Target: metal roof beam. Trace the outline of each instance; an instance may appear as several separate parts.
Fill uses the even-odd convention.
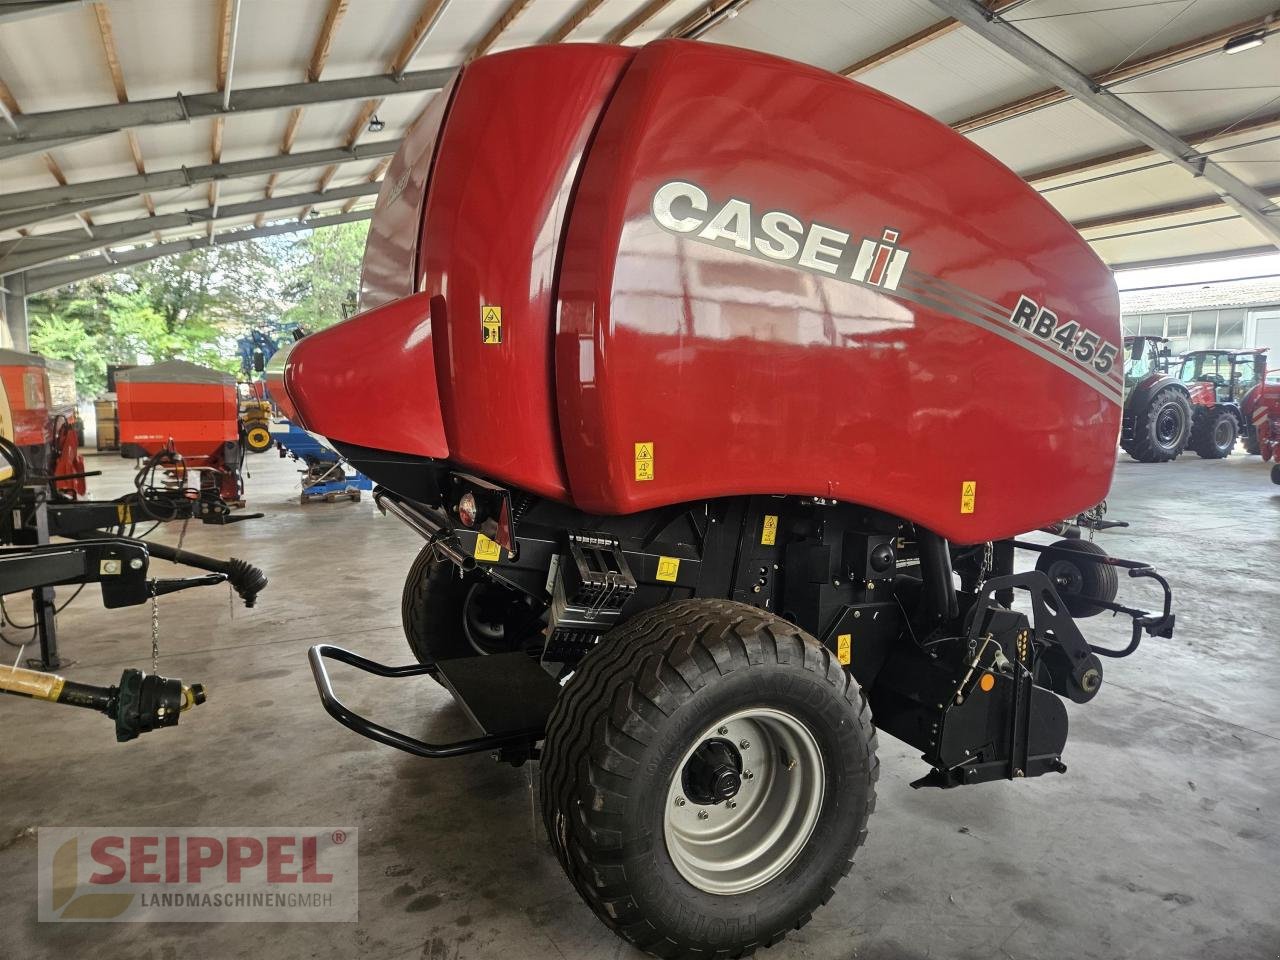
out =
[[[101,135],[131,128],[185,122],[196,119],[326,103],[352,101],[439,90],[456,70],[452,67],[406,73],[398,80],[390,74],[299,83],[239,90],[232,93],[224,109],[222,94],[217,92],[186,96],[180,93],[173,97],[18,115],[14,118],[17,130],[0,131],[0,157],[47,150],[57,141]]]
[[[0,213],[30,209],[42,213],[40,209],[82,200],[96,200],[103,204],[125,195],[184,188],[214,181],[219,181],[315,166],[378,159],[395,154],[400,145],[400,139],[355,146],[326,149],[181,168],[72,184],[0,195]],[[52,217],[40,216],[41,221]]]
[[[137,195],[127,192],[105,197],[47,206],[33,210],[25,210],[12,213],[0,214],[0,230],[11,230],[47,221],[76,215],[106,204],[129,200]]]
[[[1211,212],[1219,210],[1225,202],[1214,197],[1180,202],[1108,214],[1072,222],[1072,226],[1082,232],[1178,216]],[[1280,182],[1263,184],[1257,191],[1268,198],[1280,196]]]
[[[1230,206],[1268,241],[1280,248],[1280,213],[1265,194],[1249,185],[1210,159],[1199,156],[1194,148],[1008,23],[994,17],[974,0],[929,0],[932,4],[1030,68],[1042,72],[1083,105],[1102,116],[1207,184]]]
[[[1023,177],[1034,186],[1068,176],[1088,174],[1134,160],[1158,156],[1157,152],[1148,146],[1143,145],[1104,154],[1096,155],[1067,163],[1030,172]],[[1229,146],[1212,149],[1211,145],[1217,140],[1240,137],[1280,127],[1280,112],[1271,112],[1227,129],[1220,123],[1213,127],[1178,135],[1185,141],[1200,148],[1204,156],[1246,148],[1256,143],[1247,139]],[[1136,169],[1150,169],[1149,165]]]
[[[610,44],[622,44],[626,39],[639,30],[671,4],[674,0],[650,0],[624,22],[609,32],[605,37],[603,42]]]
[[[25,271],[28,295],[66,285],[90,277],[167,256],[209,246],[209,240],[201,238],[181,239],[114,253],[112,262],[94,257]],[[282,234],[302,231],[369,219],[373,212],[367,210],[312,219],[305,223],[299,223],[294,219],[261,227],[215,234],[212,243],[217,246]]]
[[[960,28],[961,24],[955,18],[946,18],[927,27],[887,47],[881,49],[859,60],[840,71],[845,77],[854,78],[935,41]],[[1020,5],[1024,0],[987,0],[984,6],[993,12],[1000,13]]]
[[[1186,41],[1120,67],[1100,72],[1088,79],[1094,87],[1111,87],[1157,73],[1204,57],[1222,52],[1223,45],[1232,38],[1259,29],[1266,35],[1280,32],[1280,10],[1268,17],[1254,19],[1233,25],[1208,35]],[[1049,89],[968,117],[952,125],[958,132],[966,134],[1055,105],[1071,98],[1063,89]]]
[[[158,230],[187,227],[219,219],[227,219],[288,208],[376,194],[380,188],[378,184],[358,183],[321,192],[288,195],[221,206],[215,211],[211,208],[168,214],[94,226],[92,237],[86,237],[79,231],[63,231],[56,233],[23,237],[0,243],[0,274],[6,274],[39,266],[94,249],[125,242]]]

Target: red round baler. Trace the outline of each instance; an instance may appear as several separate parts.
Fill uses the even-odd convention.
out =
[[[947,126],[875,90],[813,67],[745,50],[674,40],[633,48],[571,44],[502,52],[464,65],[409,130],[383,181],[364,256],[360,315],[296,342],[284,362],[285,409],[380,484],[374,500],[426,538],[401,598],[405,633],[420,665],[390,667],[326,644],[310,652],[324,706],[351,730],[422,757],[486,751],[514,763],[540,757],[542,812],[552,846],[584,900],[619,935],[664,957],[742,956],[803,924],[848,870],[874,802],[876,728],[916,747],[930,769],[915,785],[947,788],[1065,771],[1066,700],[1085,704],[1101,689],[1102,657],[1132,654],[1145,634],[1171,636],[1170,590],[1152,569],[1075,538],[1048,546],[1015,538],[1091,509],[1109,489],[1121,416],[1121,332],[1112,274],[1068,222],[1013,172]],[[386,677],[430,675],[448,686],[483,733],[462,742],[435,744],[364,718],[335,695],[326,665],[335,660]],[[1116,602],[1118,568],[1163,586],[1163,606],[1152,613]],[[1086,641],[1075,619],[1107,611],[1131,619],[1127,647]],[[1017,548],[1038,553],[1034,571],[1014,572]]]

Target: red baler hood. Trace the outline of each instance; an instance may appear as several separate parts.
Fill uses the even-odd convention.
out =
[[[331,440],[370,448],[444,459],[448,454],[433,363],[421,361],[432,356],[430,303],[426,294],[417,294],[371,310],[297,342],[290,348],[285,365],[283,413],[302,427]]]
[[[289,358],[285,384],[306,428],[343,443],[448,461],[451,467],[596,514],[622,514],[708,498],[753,494],[827,497],[856,502],[923,525],[960,544],[999,539],[1055,522],[1095,505],[1109,490],[1121,418],[1122,360],[1118,299],[1111,273],[1069,223],[1017,175],[943,124],[877,91],[813,67],[746,50],[675,40],[631,48],[569,44],[509,51],[472,61],[431,105],[388,172],[369,235],[360,316],[302,341]]]

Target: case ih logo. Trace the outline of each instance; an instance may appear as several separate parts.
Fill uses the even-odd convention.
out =
[[[343,828],[191,828],[152,830],[136,828],[40,828],[38,836],[38,916],[40,921],[107,922],[345,922],[358,920],[357,832]]]
[[[731,197],[713,211],[708,194],[697,185],[683,181],[670,181],[657,188],[650,207],[654,220],[666,230],[703,242],[777,263],[781,263],[855,283],[896,291],[911,253],[897,246],[900,231],[886,226],[880,238],[865,238],[858,247],[852,247],[850,233],[818,223],[806,223],[790,213],[775,210],[757,214],[748,201]]]
[[[852,273],[853,279],[866,283],[892,290],[896,290],[909,256],[909,251],[896,247],[900,232],[886,227],[879,242],[872,238],[863,239]]]

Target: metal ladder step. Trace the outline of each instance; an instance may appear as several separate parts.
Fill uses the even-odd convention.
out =
[[[452,693],[469,718],[487,734],[502,736],[525,733],[536,736],[541,734],[560,690],[559,684],[537,661],[521,651],[500,654],[443,660],[436,663],[439,678]]]

